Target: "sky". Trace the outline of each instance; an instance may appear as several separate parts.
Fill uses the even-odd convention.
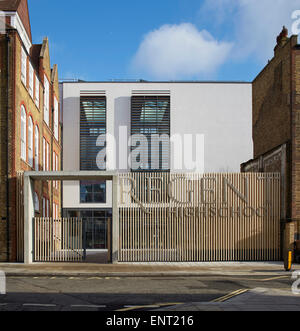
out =
[[[60,80],[69,79],[79,79],[93,81],[144,79],[149,80],[201,80],[226,81],[252,81],[272,57],[277,35],[281,32],[284,24],[290,31],[298,24],[296,18],[300,16],[295,10],[300,10],[300,0],[108,0],[28,0],[33,38],[33,43],[41,43],[44,36],[49,37],[51,62],[58,64]]]

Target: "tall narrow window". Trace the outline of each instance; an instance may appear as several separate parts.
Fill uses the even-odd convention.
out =
[[[45,90],[44,101],[44,120],[49,127],[49,82],[46,76],[44,76],[44,86]]]
[[[39,202],[39,198],[37,193],[35,191],[34,197],[34,201],[35,211],[38,212],[40,211]]]
[[[27,83],[26,81],[27,79],[27,56],[25,51],[22,47],[21,54],[21,77],[22,81],[26,87]]]
[[[29,61],[29,92],[32,98],[33,98],[34,81],[34,71],[31,63]]]
[[[103,152],[106,146],[95,146],[99,136],[106,134],[106,97],[81,97],[80,100],[80,170],[106,170],[106,164],[104,156],[102,164],[96,161],[98,153]],[[104,180],[99,182],[81,182],[80,187],[80,203],[106,203],[106,183]],[[103,139],[103,145],[105,144],[105,139]]]
[[[21,157],[25,162],[26,160],[26,129],[27,125],[26,116],[26,112],[24,107],[22,104],[21,109]]]
[[[28,126],[28,162],[31,167],[33,166],[33,122],[31,117],[29,117]]]
[[[96,160],[99,152],[105,148],[103,147],[97,147],[96,144],[98,137],[106,134],[106,97],[81,97],[80,100],[80,170],[99,170]],[[106,164],[100,164],[102,170],[106,170]]]
[[[39,171],[39,130],[38,126],[35,126],[35,170],[38,171]]]
[[[59,168],[59,164],[58,155],[56,155],[56,171],[57,171],[61,170]],[[60,182],[56,181],[56,188],[59,189],[59,183]]]
[[[132,170],[141,171],[169,171],[170,167],[170,96],[133,96],[131,104],[131,135],[136,135],[138,141],[135,147],[132,147],[132,162],[131,166]],[[138,153],[134,153],[134,149],[138,149]],[[143,136],[143,140],[138,138]]]
[[[44,137],[43,140],[43,169],[44,171],[48,170],[46,168],[46,141]]]
[[[58,129],[58,120],[59,122],[58,113],[58,102],[55,96],[54,98],[54,135],[57,141],[58,139],[58,134],[59,136]]]
[[[38,77],[37,76],[36,74],[35,77],[35,103],[38,108],[39,108],[39,96],[40,92],[39,87],[40,86]]]
[[[48,172],[50,169],[50,157],[49,150],[50,152],[49,144],[47,141],[46,146],[46,168]]]
[[[44,197],[42,198],[43,208],[43,217],[46,217],[46,202]]]

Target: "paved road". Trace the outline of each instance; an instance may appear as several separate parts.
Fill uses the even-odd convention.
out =
[[[59,310],[68,311],[77,311],[86,310],[90,311],[143,310],[151,310],[161,307],[168,307],[178,303],[199,302],[210,302],[238,290],[249,289],[260,287],[291,291],[292,282],[291,277],[282,275],[275,277],[273,275],[269,277],[255,276],[211,276],[189,277],[148,277],[130,278],[116,277],[40,277],[8,277],[7,282],[7,295],[0,295],[0,311],[38,311],[42,310],[53,311]]]

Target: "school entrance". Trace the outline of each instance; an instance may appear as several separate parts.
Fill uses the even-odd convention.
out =
[[[69,217],[53,219],[54,218],[34,218],[33,223],[33,228],[34,234],[33,238],[34,242],[33,248],[34,254],[34,262],[80,262],[105,264],[112,261],[110,260],[111,242],[111,212],[101,211],[86,211],[80,212],[76,211],[67,211]],[[77,215],[80,217],[71,217],[71,215]],[[99,217],[94,218],[94,214]]]
[[[275,173],[211,174],[140,173],[119,174],[111,172],[33,173],[29,172],[24,174],[24,259],[26,264],[35,261],[55,262],[59,261],[70,262],[86,261],[101,250],[107,251],[107,260],[113,262],[191,262],[214,261],[279,261],[281,256],[280,201],[280,174]],[[112,180],[112,210],[101,220],[100,211],[90,211],[89,215],[70,210],[66,217],[58,220],[52,219],[34,218],[33,194],[33,180]]]

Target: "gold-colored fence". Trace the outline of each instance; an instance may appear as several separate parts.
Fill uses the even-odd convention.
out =
[[[63,218],[59,219],[45,218],[34,218],[33,224],[34,234],[34,262],[79,262],[84,259],[83,238],[83,223],[81,219],[73,218]]]
[[[119,240],[119,262],[176,262],[221,261],[272,261],[280,259],[280,175],[252,173],[236,174],[184,174],[162,173],[130,173],[120,175],[119,218],[120,233]]]

